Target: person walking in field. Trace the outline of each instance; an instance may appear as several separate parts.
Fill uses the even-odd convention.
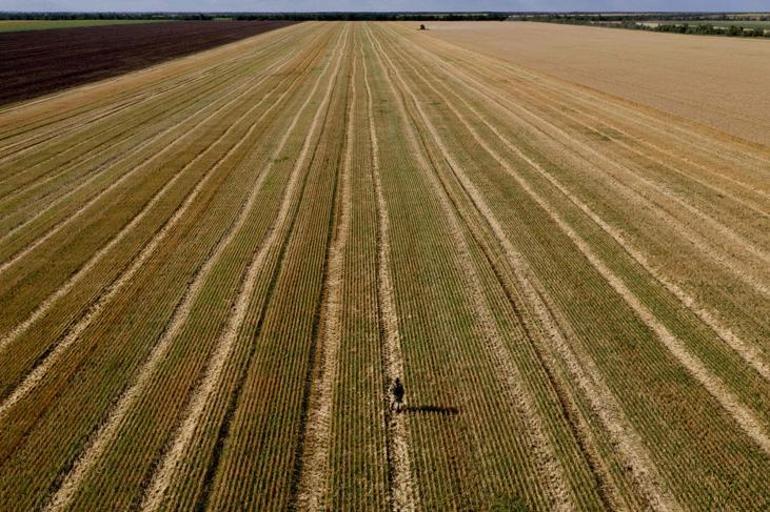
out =
[[[405,392],[403,385],[398,377],[394,381],[392,385],[390,390],[392,397],[391,409],[398,413],[401,411],[402,405],[403,400]]]

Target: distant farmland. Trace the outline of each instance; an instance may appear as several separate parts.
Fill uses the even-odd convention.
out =
[[[770,148],[461,46],[403,23],[297,23],[147,69],[0,109],[0,510],[768,510],[770,494]],[[406,386],[405,408],[393,411],[387,389],[397,376]]]
[[[760,85],[770,79],[767,64],[770,59],[770,41],[739,38],[722,39],[708,36],[688,36],[685,41],[680,34],[651,33],[644,31],[621,31],[595,27],[532,22],[483,23],[463,22],[430,22],[427,35],[563,80],[626,100],[639,107],[647,107],[717,129],[717,136],[731,135],[770,147],[770,98]]]
[[[37,30],[44,30],[66,28],[88,27],[97,26],[112,25],[141,24],[163,22],[166,20],[141,20],[101,19],[83,19],[79,20],[0,20],[0,33],[5,32],[11,32]]]

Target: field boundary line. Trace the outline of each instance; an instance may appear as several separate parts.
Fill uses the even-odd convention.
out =
[[[169,112],[154,113],[150,122],[190,110],[185,119],[166,128],[161,127],[151,135],[145,137],[126,151],[92,167],[79,177],[66,182],[66,176],[99,159],[105,150],[102,146],[107,146],[107,151],[126,143],[128,139],[117,136],[88,151],[93,154],[79,160],[80,155],[71,158],[63,164],[64,169],[57,169],[52,173],[48,170],[19,187],[4,194],[0,200],[2,204],[12,201],[20,194],[30,193],[49,182],[63,177],[63,183],[35,198],[35,202],[40,202],[52,195],[58,194],[62,188],[66,190],[44,206],[40,205],[29,218],[19,220],[2,235],[0,242],[10,238],[16,233],[94,182],[104,176],[105,172],[127,160],[175,129],[211,105],[204,105],[195,110],[202,94],[208,94],[215,97],[211,91],[227,90],[224,97],[230,96],[243,88],[250,86],[250,75],[256,73],[260,75],[269,74],[269,69],[256,68],[249,76],[241,76],[236,72],[231,72],[229,78],[235,79],[236,87],[227,87],[227,78],[215,77],[211,79],[212,72],[206,70],[199,72],[207,81],[195,97],[184,99]],[[143,125],[138,125],[119,133],[129,132],[129,138],[141,138],[140,133]],[[55,158],[55,154],[14,175],[20,175]],[[264,54],[276,44],[271,44],[269,48],[253,52],[253,57],[262,59]],[[12,212],[12,216],[23,213],[24,209]],[[264,58],[264,63],[270,63],[272,57],[268,56]],[[66,148],[67,153],[80,144]],[[239,59],[247,62],[250,55]],[[260,83],[264,80],[265,76],[260,76]],[[99,137],[99,133],[88,139]],[[285,55],[278,58],[284,59]]]
[[[246,270],[240,285],[240,289],[231,314],[204,372],[203,378],[190,397],[182,423],[178,426],[170,446],[155,472],[146,492],[140,508],[144,510],[158,510],[161,506],[168,488],[171,484],[192,438],[202,415],[219,380],[236,341],[247,312],[260,269],[269,249],[274,245],[280,230],[274,227],[285,223],[290,213],[291,204],[300,180],[300,173],[309,152],[311,137],[306,137],[301,153],[295,164],[279,211],[268,236],[260,245]],[[287,130],[279,147],[283,148],[299,118],[315,94],[331,64],[330,60],[316,82],[314,87]],[[314,133],[318,127],[321,115],[328,106],[335,81],[330,79],[324,98],[315,114],[309,133]],[[333,75],[337,74],[343,56],[340,51]]]
[[[450,165],[454,163],[445,146],[438,137],[434,127],[424,112],[414,93],[404,80],[381,44],[377,42],[381,54],[388,62],[404,93],[399,95],[391,81],[392,92],[399,98],[399,111],[410,128],[408,137],[423,168],[451,226],[449,232],[458,250],[457,260],[471,290],[473,308],[479,317],[479,326],[490,350],[498,375],[498,380],[503,384],[509,399],[524,418],[530,430],[530,441],[539,460],[536,464],[537,470],[547,474],[543,479],[551,490],[549,497],[554,510],[571,510],[574,505],[569,498],[572,493],[566,487],[566,480],[563,467],[545,434],[530,396],[521,386],[523,379],[509,351],[500,338],[499,328],[481,289],[480,280],[454,206],[448,197],[448,193],[437,176],[438,170],[428,153],[425,141],[417,132],[415,119],[406,111],[404,94],[408,94],[443,157]]]
[[[139,73],[157,72],[159,68],[173,63],[179,66],[189,59],[200,58],[205,52],[218,51],[223,52],[233,45],[246,45],[253,37],[271,35],[281,36],[280,40],[270,42],[262,49],[267,50],[268,46],[272,47],[291,37],[284,29],[299,26],[299,22],[288,26],[278,28],[236,41],[160,63],[151,66],[110,77],[94,82],[86,83],[41,97],[15,104],[0,107],[0,117],[13,114],[12,110],[19,110],[32,107],[37,104],[54,100],[68,94],[78,94],[86,92],[90,88],[104,87],[112,83],[120,81]],[[198,70],[188,69],[184,71],[183,79],[179,83],[179,75],[171,75],[154,83],[154,87],[168,87],[157,94],[162,94],[178,87],[183,87],[194,81],[211,73],[211,69]],[[47,123],[20,133],[16,133],[0,138],[0,141],[10,138],[23,136],[27,132],[45,129],[56,123],[65,123],[70,120],[72,126],[83,126],[83,120],[75,119],[93,112],[93,110],[85,110],[60,119],[52,123]],[[138,96],[141,102],[149,98],[140,88],[128,95],[117,99],[120,105],[131,106]],[[97,112],[98,119],[85,120],[89,123],[100,120],[115,113],[109,108],[115,103],[106,103],[97,108],[104,108],[103,112]],[[216,65],[217,69],[222,66],[235,65],[249,56],[236,55],[227,61]],[[44,142],[59,135],[58,133],[38,143]],[[0,163],[4,162],[11,154],[0,159]],[[55,126],[51,129],[56,130],[61,127]],[[19,144],[24,141],[20,141],[14,144]]]
[[[289,36],[285,36],[282,40],[273,42],[251,54],[234,59],[229,63],[220,65],[229,75],[224,78],[219,74],[214,73],[211,69],[205,69],[185,77],[176,84],[150,96],[142,98],[137,102],[126,102],[125,108],[133,109],[141,106],[157,97],[173,93],[178,89],[191,87],[198,83],[202,88],[217,89],[223,89],[227,82],[228,78],[236,77],[244,83],[248,81],[247,77],[239,78],[239,69],[237,65],[252,58],[265,56],[269,63],[270,57],[269,52]],[[63,133],[59,131],[47,138],[34,145],[17,152],[8,154],[0,159],[0,163],[4,163],[8,160],[21,156],[38,145],[63,136],[78,132],[82,128],[86,129],[94,122],[100,121],[110,116],[103,116],[83,124],[73,123],[76,127]],[[47,158],[38,161],[22,170],[11,175],[0,178],[0,183],[4,183],[9,180],[26,173],[35,167],[45,164],[57,156],[52,155]],[[67,147],[68,152],[102,135],[97,133],[87,138],[79,141],[75,144]],[[136,128],[142,126],[138,125],[133,128],[126,129],[121,134]],[[105,150],[95,150],[88,150],[100,153]],[[1,150],[5,151],[9,148],[5,146]],[[6,200],[10,194],[8,194],[2,198]],[[30,183],[36,183],[40,180],[34,180]],[[118,146],[119,142],[109,147]],[[190,101],[185,102],[189,107]],[[195,97],[191,103],[195,103]]]
[[[412,472],[412,462],[408,444],[410,435],[408,425],[404,416],[392,413],[387,395],[387,386],[395,377],[404,375],[399,321],[390,271],[390,240],[389,236],[390,224],[387,207],[380,176],[379,143],[374,118],[374,110],[373,97],[366,58],[362,55],[365,89],[367,93],[368,133],[372,147],[371,171],[376,201],[376,210],[378,222],[377,231],[378,315],[382,345],[382,357],[387,381],[383,383],[383,407],[386,425],[386,431],[389,485],[391,509],[397,512],[412,512],[419,509],[419,491]]]

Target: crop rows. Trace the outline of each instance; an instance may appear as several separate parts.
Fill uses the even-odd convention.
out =
[[[763,448],[766,438],[763,415],[766,414],[767,408],[762,402],[754,402],[757,398],[753,391],[758,388],[764,387],[767,383],[761,378],[760,374],[752,374],[752,371],[746,372],[746,362],[740,357],[741,353],[737,351],[733,352],[730,348],[726,347],[722,340],[715,336],[716,332],[709,332],[703,329],[703,325],[697,325],[692,318],[697,311],[691,311],[695,308],[682,308],[688,304],[679,303],[671,296],[660,291],[658,296],[663,295],[659,300],[664,300],[669,303],[671,308],[678,306],[685,311],[679,314],[685,318],[689,317],[692,327],[689,327],[690,331],[686,331],[687,327],[681,323],[686,320],[673,320],[673,322],[679,322],[677,326],[682,334],[680,340],[686,342],[691,347],[691,350],[701,350],[705,357],[706,354],[711,357],[716,356],[715,351],[719,353],[719,359],[713,358],[714,372],[721,372],[729,364],[728,361],[732,359],[735,365],[729,372],[724,372],[724,381],[731,379],[735,380],[738,375],[752,379],[734,385],[734,389],[726,393],[721,393],[715,392],[712,386],[711,391],[715,397],[732,416],[732,420],[736,421],[738,425],[742,426],[748,435],[754,438],[759,448]],[[473,155],[473,159],[477,161],[481,160],[478,166],[484,169],[499,169],[514,174],[515,182],[517,191],[517,195],[523,199],[522,192],[526,192],[531,199],[535,199],[535,203],[520,214],[523,218],[526,215],[531,216],[538,211],[538,206],[544,211],[553,219],[559,219],[559,213],[542,200],[542,196],[538,196],[534,191],[528,181],[522,179],[523,172],[527,170],[527,167],[537,169],[531,156],[529,162],[525,157],[527,156],[520,153],[520,148],[526,147],[525,143],[527,137],[519,132],[514,144],[510,144],[511,139],[505,137],[500,137],[492,130],[486,132],[476,131],[471,128],[467,128],[467,134],[470,135],[481,133],[484,135],[474,141],[479,145],[467,149],[467,154]],[[449,101],[447,95],[439,98],[442,101],[435,103],[429,103],[429,105],[445,105],[448,107],[444,110],[454,111],[451,116],[444,112],[440,125],[444,127],[450,127],[457,126],[458,122],[464,125],[471,113],[479,115],[479,111],[475,109],[465,113],[457,112],[458,108],[452,108],[453,103]],[[480,96],[479,92],[484,91],[483,87],[489,90],[486,84],[495,83],[487,77],[485,80],[478,80],[471,82],[473,85],[473,94],[466,92],[466,98],[471,97],[470,102],[474,101],[478,102]],[[479,178],[493,179],[494,181],[488,185],[490,194],[495,193],[499,194],[504,180],[490,176],[491,172],[487,171],[479,175]],[[522,238],[533,233],[533,226],[541,225],[550,220],[546,217],[543,221],[530,221],[527,228],[509,229],[508,233],[520,233]],[[742,410],[737,410],[732,400],[734,397],[729,395],[730,392],[743,395],[743,399],[747,401],[750,405],[754,406],[755,411],[749,411],[745,405],[741,404],[740,409]],[[671,350],[672,354],[678,358],[678,362],[687,367],[693,371],[692,361],[692,359],[687,359],[691,354],[684,355],[681,350]],[[523,109],[530,108],[530,103],[517,103],[511,100],[509,95],[500,95],[498,92],[498,98],[504,98],[494,106],[498,108],[505,101],[510,105],[515,105],[516,108]],[[573,289],[567,290],[570,301],[575,301],[575,294],[578,289],[577,287],[586,281],[586,276],[566,281],[575,286]],[[458,83],[460,76],[465,76],[462,71],[455,66],[449,66],[450,72],[443,75],[447,81],[452,80]],[[593,253],[593,261],[591,261],[592,253],[590,248],[587,249],[585,242],[584,244],[577,243],[577,249],[581,249],[590,263],[597,264],[598,261]],[[505,163],[504,158],[505,151],[509,153],[513,153],[513,156],[518,157],[520,169],[515,167],[512,168],[510,163]],[[568,227],[564,222],[557,222],[557,227],[566,234],[571,236],[572,240],[578,240],[573,229]],[[506,204],[505,209],[510,211],[519,201],[513,199],[514,195],[510,195],[501,199],[501,204]],[[646,320],[647,324],[646,329],[653,330],[656,323],[645,317],[650,315],[639,314],[639,310],[637,307],[638,320]],[[446,145],[451,148],[460,148],[464,141],[460,138],[452,138],[450,143]],[[672,310],[665,311],[665,317],[662,309],[658,316],[662,319],[668,320],[670,315],[676,314]],[[473,169],[473,161],[469,160],[460,167],[467,172]],[[627,302],[631,306],[636,303],[629,296],[616,290]],[[598,319],[593,322],[597,325],[591,327],[607,325],[610,322],[604,317],[601,321]],[[613,276],[606,271],[606,267],[602,267],[605,271],[603,274],[608,283],[613,283]],[[559,202],[555,203],[558,209],[569,211],[564,204],[563,199],[559,198]],[[529,259],[531,263],[544,264],[546,261],[538,257]],[[512,124],[511,119],[513,118],[508,118],[508,123],[497,125],[503,129],[510,128]],[[491,148],[494,142],[498,142],[498,147],[503,146],[506,150],[500,149],[497,152]],[[570,168],[559,168],[557,176],[568,173]],[[709,435],[722,435],[723,431],[717,428],[712,430]],[[488,163],[484,163],[482,159],[485,153],[494,159]],[[620,359],[616,360],[615,369],[625,368]],[[586,291],[581,287],[579,292],[584,293],[590,292],[597,293],[590,287],[586,287]],[[573,267],[575,265],[567,264],[560,269],[554,269],[549,272],[559,271],[564,269]],[[698,465],[703,468],[703,454],[699,453]],[[454,129],[447,129],[448,136],[455,135],[458,130]],[[593,338],[591,341],[594,346],[598,340],[595,332],[591,333]],[[429,92],[425,90],[424,95],[433,94],[437,94],[437,89],[431,89]],[[661,335],[660,329],[656,329],[655,331],[664,343],[666,337]],[[679,416],[679,414],[665,415],[668,421]],[[714,348],[708,354],[704,349],[710,343]],[[601,240],[596,240],[592,245],[601,249]],[[569,315],[569,309],[576,309],[579,304],[575,304],[569,308],[563,307]],[[532,244],[528,243],[521,246],[528,250],[532,250]],[[626,248],[620,246],[621,251],[620,256],[626,256]],[[484,114],[491,116],[498,112],[487,110]],[[587,301],[591,306],[595,307],[599,303],[597,299],[597,302]],[[709,381],[712,385],[719,382],[718,377]],[[756,483],[756,479],[749,477],[748,481],[753,485]],[[702,373],[696,377],[703,379],[712,378],[705,376]],[[474,61],[474,65],[473,69],[479,69],[478,61]],[[420,67],[416,67],[412,76],[419,76],[416,71]],[[491,212],[487,215],[488,221],[495,213]],[[624,381],[628,381],[629,375],[626,373],[623,378]],[[511,131],[506,130],[506,135],[512,138]],[[633,226],[634,222],[629,222],[623,226]],[[480,197],[477,201],[483,204],[484,198]],[[502,209],[497,215],[503,216],[505,213]],[[754,417],[746,423],[747,415]],[[399,59],[399,62],[404,62],[403,53]],[[763,463],[757,461],[757,467],[761,467]],[[670,436],[671,428],[669,424],[667,431]],[[424,61],[420,62],[424,66],[430,65]],[[564,280],[559,281],[559,285],[563,287]],[[574,321],[573,328],[578,324],[583,323]],[[460,96],[455,96],[454,101],[460,100]],[[738,455],[731,452],[729,456],[734,457]],[[703,435],[700,433],[698,439],[703,440]],[[479,147],[485,149],[483,153],[478,150]],[[682,460],[674,458],[680,465]],[[644,370],[649,372],[651,368],[645,367]],[[618,254],[613,254],[614,259],[618,258]],[[681,466],[679,466],[678,474],[681,474]],[[707,384],[705,380],[700,380],[704,385]],[[489,109],[489,103],[487,103],[485,108]],[[658,363],[660,362],[657,358],[653,360]],[[622,393],[616,393],[621,396],[625,396]],[[758,429],[752,428],[752,423]],[[544,121],[550,121],[553,119],[545,119]],[[522,163],[526,163],[526,166],[521,166]],[[542,153],[544,148],[539,148]],[[440,78],[436,82],[441,83]],[[564,131],[556,133],[564,134]],[[567,139],[568,143],[573,139]],[[563,258],[566,255],[558,255]],[[671,345],[666,344],[669,349]],[[583,298],[580,302],[586,301]],[[699,399],[697,403],[702,403]],[[730,431],[734,429],[724,429]],[[617,330],[614,335],[617,336]],[[643,388],[641,388],[647,390],[650,388]],[[562,140],[561,143],[566,145]],[[745,469],[744,465],[741,470]],[[518,141],[522,141],[520,145]],[[519,153],[515,152],[519,149]],[[448,154],[447,158],[451,158]],[[712,494],[709,498],[713,498]],[[752,451],[757,451],[756,448]],[[649,282],[649,275],[647,279]],[[732,497],[730,499],[736,499]]]
[[[763,509],[770,505],[770,412],[768,180],[770,153],[630,104],[465,49],[397,23],[304,23],[0,111],[0,510],[479,510],[522,507],[535,510]],[[397,376],[406,384],[406,401],[400,413],[391,408],[387,389]]]

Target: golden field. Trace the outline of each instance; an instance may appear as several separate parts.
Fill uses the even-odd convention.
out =
[[[626,100],[637,107],[646,107],[716,129],[710,133],[716,137],[721,132],[767,146],[770,142],[770,96],[765,91],[770,75],[770,46],[766,42],[732,38],[727,40],[708,36],[693,36],[626,30],[608,30],[604,28],[527,22],[495,23],[465,22],[429,23],[431,36],[540,72]]]
[[[770,498],[770,149],[717,123],[643,99],[659,81],[654,75],[617,79],[580,61],[563,70],[549,43],[530,40],[526,59],[515,36],[493,35],[521,24],[458,25],[417,31],[414,23],[300,23],[132,73],[0,109],[0,510],[766,510]],[[741,117],[743,85],[723,84],[726,99],[713,108],[759,127],[763,97],[750,117]],[[396,376],[406,384],[406,407],[399,413],[390,409],[387,388]],[[671,75],[680,89],[659,101],[699,101],[693,83]],[[674,37],[671,59],[680,59],[699,38]],[[606,30],[607,36],[635,41],[633,32]],[[714,38],[717,47],[745,43]],[[572,27],[552,27],[566,39]],[[495,40],[511,45],[499,56]]]

